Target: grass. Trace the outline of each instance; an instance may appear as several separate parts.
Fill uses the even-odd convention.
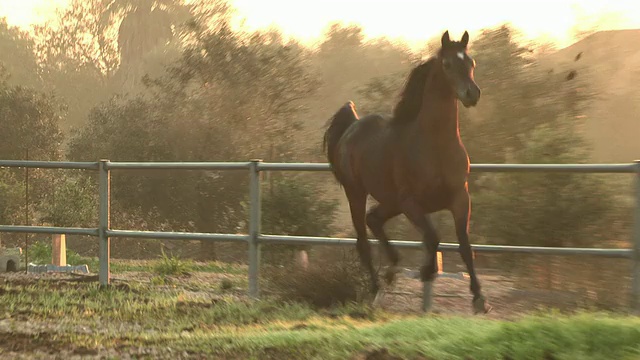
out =
[[[198,263],[181,259],[177,256],[165,254],[163,250],[161,255],[158,260],[135,261],[124,261],[112,259],[110,266],[112,273],[121,273],[133,271],[143,272],[148,271],[154,271],[162,275],[174,275],[192,272],[223,273],[230,274],[241,274],[247,272],[246,266],[242,265],[218,262],[214,261],[210,262],[200,262]],[[52,256],[51,242],[37,242],[31,245],[29,252],[29,262],[41,264],[51,264]],[[78,254],[74,250],[67,249],[66,253],[67,257],[67,263],[71,265],[80,265],[87,264],[90,270],[95,272],[99,267],[99,261],[97,257],[84,257]]]
[[[281,329],[274,331],[252,331],[239,334],[215,334],[200,332],[188,339],[167,335],[164,340],[172,342],[176,341],[191,346],[206,344],[220,355],[234,355],[240,357],[261,357],[275,348],[283,358],[293,356],[301,358],[334,359],[348,358],[367,349],[387,349],[391,354],[403,358],[471,359],[637,359],[640,355],[640,322],[600,315],[580,315],[572,317],[533,317],[512,323],[451,317],[402,319],[383,323],[352,322],[349,326],[336,326],[326,322],[306,329]]]
[[[66,353],[70,355],[107,355],[114,358],[128,357],[176,358],[178,353],[187,356],[227,359],[348,359],[363,358],[365,353],[376,359],[586,359],[640,359],[640,318],[600,313],[582,313],[569,316],[551,312],[532,315],[510,322],[467,316],[402,316],[373,310],[361,305],[348,305],[326,310],[315,310],[306,305],[272,300],[250,301],[244,297],[244,288],[238,289],[224,285],[225,281],[241,283],[246,274],[223,273],[209,274],[205,281],[199,276],[165,276],[173,282],[155,285],[148,281],[115,282],[111,288],[101,289],[96,283],[81,283],[44,279],[10,278],[5,282],[0,281],[0,355],[5,351]],[[146,266],[148,279],[157,276],[153,269],[156,261]],[[378,349],[385,349],[389,355],[371,356]],[[213,265],[201,264],[202,268],[212,269]]]
[[[112,259],[110,265],[111,272],[115,274],[130,272],[155,272],[165,274],[163,270],[158,268],[166,267],[163,259],[153,260],[126,260]],[[221,273],[237,275],[244,274],[248,271],[246,265],[225,263],[214,261],[208,262],[189,262],[188,268],[190,272],[217,273]],[[76,264],[87,264],[90,271],[95,272],[99,269],[99,261],[97,257],[81,257]],[[166,275],[174,275],[170,270]]]
[[[173,255],[169,256],[164,252],[164,249],[162,249],[162,254],[160,260],[156,264],[154,268],[155,272],[161,275],[186,275],[190,273],[193,269],[193,263],[188,260],[183,260],[178,257]]]

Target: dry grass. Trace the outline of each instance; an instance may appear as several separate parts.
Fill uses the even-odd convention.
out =
[[[354,303],[361,303],[366,297],[368,291],[369,281],[357,257],[351,252],[344,252],[341,258],[332,260],[314,259],[307,269],[299,268],[271,267],[263,271],[264,279],[269,283],[268,287],[273,290],[281,300],[298,302],[308,304],[316,308],[327,308]]]
[[[532,314],[530,305],[508,320],[502,318],[507,307],[514,308],[508,289],[499,289],[490,276],[484,276],[487,293],[496,306],[496,312],[482,317],[469,316],[468,281],[443,278],[436,282],[435,292],[441,294],[461,294],[460,297],[438,297],[434,304],[442,309],[453,309],[450,314],[430,315],[408,313],[400,314],[379,310],[372,313],[365,306],[352,305],[319,311],[306,304],[280,300],[265,296],[258,301],[247,299],[246,267],[197,263],[191,275],[166,276],[167,283],[156,285],[150,280],[157,276],[153,269],[156,262],[150,262],[144,271],[118,272],[112,288],[102,289],[95,283],[76,282],[66,274],[0,274],[0,358],[20,359],[47,358],[147,358],[170,359],[182,358],[249,359],[462,359],[636,359],[639,355],[640,322],[638,318],[617,314],[574,312],[565,315],[553,310]],[[306,279],[298,270],[292,278],[303,280],[317,293],[328,292],[335,304],[343,292],[327,291],[326,284],[346,279],[343,274],[364,280],[351,288],[367,290],[366,279],[358,261],[346,256],[334,266],[320,265],[311,268]],[[415,306],[418,310],[419,280],[400,277],[400,284],[413,285]],[[141,262],[125,262],[118,266],[133,268],[143,267]]]

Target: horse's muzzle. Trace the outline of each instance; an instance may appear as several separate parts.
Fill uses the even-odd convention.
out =
[[[458,97],[465,107],[469,107],[476,106],[479,101],[481,94],[481,90],[475,83],[471,83],[465,90],[459,92]]]

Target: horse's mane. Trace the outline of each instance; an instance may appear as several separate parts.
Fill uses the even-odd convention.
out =
[[[404,88],[400,96],[400,100],[395,107],[393,112],[392,123],[399,124],[413,122],[417,117],[422,105],[424,89],[425,89],[427,77],[428,77],[436,62],[436,57],[431,57],[430,59],[414,68],[409,75]]]

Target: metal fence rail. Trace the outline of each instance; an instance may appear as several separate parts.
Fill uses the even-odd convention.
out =
[[[267,235],[261,233],[261,206],[260,171],[330,171],[329,165],[325,163],[264,163],[259,160],[253,160],[246,162],[112,162],[105,160],[94,162],[64,162],[0,160],[0,167],[23,168],[74,169],[99,171],[99,201],[98,228],[77,228],[30,226],[0,225],[0,232],[91,235],[99,238],[99,279],[101,285],[108,285],[110,281],[110,238],[114,237],[247,242],[249,246],[248,254],[249,262],[249,295],[254,298],[258,297],[258,274],[260,255],[260,245],[276,243],[284,244],[343,245],[354,246],[356,239],[339,238]],[[160,232],[110,229],[110,179],[112,170],[244,170],[249,172],[249,190],[250,198],[249,229],[248,234],[191,233],[185,232]],[[635,186],[636,207],[633,215],[634,225],[631,249],[573,248],[489,245],[472,245],[473,251],[484,252],[501,252],[558,255],[588,255],[631,259],[633,261],[631,309],[640,313],[640,162],[627,164],[471,164],[471,172],[542,172],[565,173],[623,173],[636,174]],[[418,249],[422,246],[420,242],[408,241],[391,241],[394,246]],[[458,244],[448,243],[441,243],[438,250],[453,251],[458,249]],[[372,244],[377,244],[377,240],[372,240]]]
[[[614,249],[592,248],[549,247],[519,246],[496,245],[471,245],[474,252],[499,253],[521,253],[536,254],[559,255],[591,255],[615,258],[633,258],[633,249]],[[347,238],[315,237],[303,236],[259,235],[259,241],[261,244],[268,243],[277,244],[300,245],[340,245],[355,246],[357,239]],[[417,241],[389,241],[393,246],[418,250],[423,248],[422,243]],[[438,251],[457,251],[460,245],[456,243],[439,243]],[[378,244],[378,240],[369,240],[373,244]]]

